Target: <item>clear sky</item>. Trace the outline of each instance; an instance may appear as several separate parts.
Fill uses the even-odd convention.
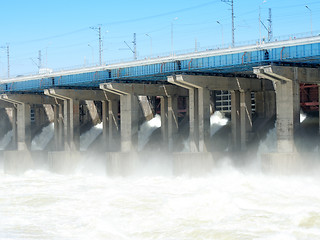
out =
[[[5,47],[8,42],[10,49],[10,75],[14,76],[22,74],[34,73],[38,71],[38,60],[39,50],[41,50],[42,61],[42,67],[57,69],[88,65],[99,62],[99,49],[98,32],[89,28],[101,26],[103,41],[103,61],[109,63],[115,60],[133,60],[133,54],[126,45],[125,40],[132,48],[133,34],[136,33],[138,58],[150,57],[151,51],[154,57],[171,52],[171,29],[173,25],[173,47],[175,52],[188,50],[193,52],[196,46],[205,49],[215,47],[223,42],[227,44],[231,44],[231,7],[220,0],[164,0],[160,1],[144,0],[127,1],[123,0],[100,0],[76,0],[2,0],[1,4],[0,17],[0,46]],[[235,42],[257,41],[259,37],[259,6],[261,10],[261,20],[268,27],[268,9],[272,8],[273,35],[275,40],[288,35],[298,36],[311,34],[311,15],[313,35],[318,35],[320,31],[320,0],[234,0],[235,28]],[[0,48],[0,78],[5,78],[7,74],[7,57],[5,48]],[[261,35],[267,37],[267,32],[262,26]]]

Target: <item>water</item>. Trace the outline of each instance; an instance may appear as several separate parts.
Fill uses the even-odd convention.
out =
[[[81,133],[80,140],[80,150],[83,151],[87,150],[88,148],[101,133],[102,135],[103,127],[103,123],[100,123],[96,125],[89,130],[82,134]]]
[[[0,239],[128,239],[242,239],[254,239],[258,240],[275,239],[320,239],[320,176],[270,176],[259,173],[240,171],[227,164],[217,168],[211,173],[205,176],[197,178],[165,176],[157,175],[145,177],[111,177],[82,174],[63,176],[44,171],[29,171],[21,176],[12,176],[0,174]]]
[[[0,171],[0,239],[20,240],[43,239],[63,240],[84,239],[107,239],[114,240],[141,239],[192,240],[196,239],[249,240],[299,240],[320,239],[320,177],[316,169],[315,174],[280,176],[262,174],[259,168],[237,169],[226,158],[209,173],[200,177],[172,176],[170,166],[167,174],[154,171],[147,175],[134,175],[130,177],[110,177],[103,174],[93,174],[82,170],[70,175],[62,175],[40,170],[31,170],[19,176],[7,175]],[[275,130],[271,130],[264,143],[268,150],[275,137]],[[140,132],[141,136],[150,136],[154,128],[150,126]],[[90,142],[91,137],[87,136],[84,142]]]
[[[51,123],[50,124],[43,128],[41,132],[33,138],[32,142],[31,143],[31,150],[44,150],[45,148],[53,138],[54,136],[54,125],[55,124]]]
[[[143,149],[149,140],[149,139],[152,134],[157,128],[161,127],[161,116],[157,114],[156,113],[155,117],[150,120],[143,123],[140,127],[138,134],[138,151],[143,150]]]
[[[227,124],[229,120],[219,111],[215,111],[210,117],[210,135],[211,137],[220,129]]]
[[[9,130],[1,140],[0,143],[0,150],[2,150],[6,149],[6,148],[12,139],[13,135],[13,131],[11,129],[10,132]]]
[[[219,111],[215,111],[210,117],[210,137],[211,137],[217,133],[222,127],[228,124],[229,120],[229,119],[224,116],[224,114]],[[184,147],[182,151],[185,152],[190,151],[189,140],[190,139],[186,139],[183,141],[183,145]]]

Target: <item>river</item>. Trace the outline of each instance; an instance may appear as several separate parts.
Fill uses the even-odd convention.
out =
[[[283,240],[300,239],[320,239],[320,176],[314,175],[285,176],[267,175],[251,170],[237,169],[226,163],[206,175],[201,177],[173,176],[160,174],[139,175],[128,177],[112,177],[80,171],[71,175],[59,175],[44,170],[28,171],[20,176],[7,175],[3,173],[0,176],[0,239],[112,239],[211,239],[242,239],[279,239]]]

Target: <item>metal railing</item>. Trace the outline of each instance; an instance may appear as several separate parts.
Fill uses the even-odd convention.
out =
[[[153,54],[152,56],[148,55],[140,57],[136,60],[131,59],[133,58],[119,59],[112,60],[102,63],[102,66],[106,66],[114,64],[125,63],[130,63],[143,60],[155,60],[160,58],[169,57],[173,56],[171,52],[163,52],[165,53]],[[225,45],[220,44],[206,47],[200,47],[196,49],[191,49],[178,50],[173,53],[175,57],[183,55],[190,54],[198,52],[203,52],[215,50],[231,49],[231,43],[229,44],[223,44]],[[314,31],[314,34],[311,36],[310,32],[286,35],[274,37],[270,43],[275,42],[286,41],[290,41],[298,39],[309,38],[320,35],[319,33],[320,31]],[[83,65],[76,65],[67,67],[57,68],[53,68],[52,70],[54,73],[59,72],[75,70],[80,69],[84,69],[94,67],[98,67],[99,65],[95,63],[91,64]],[[258,46],[260,43],[260,38],[255,40],[236,42],[236,43],[234,48],[238,47],[251,46]],[[30,72],[28,73],[21,74],[21,76],[25,77],[41,75],[37,72]],[[3,80],[8,79],[8,77],[0,76],[0,81]]]

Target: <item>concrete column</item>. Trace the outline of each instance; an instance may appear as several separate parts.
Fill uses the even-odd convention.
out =
[[[70,131],[71,137],[70,135],[71,143],[71,150],[79,150],[80,148],[80,132],[79,105],[79,100],[75,100],[71,99],[73,100],[69,100],[70,106],[70,127],[71,127]]]
[[[196,88],[190,88],[189,91],[189,122],[190,126],[189,131],[190,151],[193,152],[198,152],[199,150],[199,120],[198,115],[199,117],[198,98],[198,89]]]
[[[209,150],[208,147],[208,143],[210,139],[210,93],[209,89],[205,88],[198,88],[198,116],[199,136],[199,151],[202,152],[206,152]]]
[[[299,84],[293,81],[278,81],[275,83],[276,87],[276,94],[277,116],[277,128],[278,148],[278,152],[292,152],[295,150],[294,145],[294,131],[295,127],[299,124],[299,116],[298,107],[294,105],[296,105],[298,101],[298,96],[297,91]]]
[[[251,96],[251,92],[249,91],[240,91],[240,131],[241,147],[241,151],[245,151],[247,147],[248,138],[252,128],[252,115]]]
[[[30,125],[31,127],[30,112],[30,105],[22,103],[23,104],[17,104],[17,136],[18,150],[29,150],[31,146],[31,130]]]
[[[64,118],[63,114],[64,110],[63,111],[64,105],[62,104],[58,104],[58,138],[58,149],[61,150],[64,148],[64,143],[65,139],[64,132]]]
[[[89,112],[89,114],[91,118],[93,125],[95,125],[101,122],[97,109],[97,108],[94,101],[92,100],[85,100],[86,106]]]
[[[264,91],[260,91],[255,93],[255,111],[258,117],[261,118],[265,118],[266,116],[266,110],[265,93]]]
[[[161,129],[163,148],[164,150],[168,150],[168,97],[164,96],[163,95],[160,99],[161,117]]]
[[[69,100],[64,100],[63,107],[63,121],[64,133],[63,131],[64,137],[64,149],[65,151],[69,151],[71,150],[70,141],[70,117],[69,119],[70,111],[70,105],[68,101]]]
[[[273,91],[261,91],[255,93],[255,112],[257,113],[258,117],[265,118],[269,118],[275,116],[276,112],[276,106],[275,101],[276,103],[275,96],[275,92]]]
[[[296,128],[300,126],[300,84],[298,80],[298,68],[296,67],[292,70],[294,70],[294,78],[292,83],[293,85],[293,109],[294,127]]]
[[[140,105],[142,109],[143,114],[146,120],[147,121],[151,120],[154,116],[152,110],[152,108],[151,108],[149,100],[147,96],[138,96],[138,99],[140,103]]]
[[[136,96],[132,94],[126,94],[120,96],[120,101],[121,123],[121,148],[122,152],[128,152],[136,150],[138,139],[138,114],[139,106],[138,101]]]
[[[239,151],[240,149],[240,105],[240,92],[238,91],[230,91],[231,93],[231,113],[232,133],[232,140],[233,150],[235,151]]]
[[[47,116],[47,120],[50,122],[54,122],[54,118],[55,116],[53,106],[50,104],[43,104],[43,106],[45,110],[45,112]]]
[[[79,101],[77,100],[70,99],[68,100],[64,100],[64,134],[65,150],[75,151],[80,149],[80,132],[79,111]]]
[[[17,112],[18,112],[16,107],[13,107],[12,110],[12,134],[13,132],[12,143],[13,143],[12,146],[13,149],[18,149],[18,137],[17,120]]]
[[[118,140],[119,139],[118,134],[118,127],[119,129],[117,117],[119,112],[118,105],[118,101],[106,100],[108,101],[102,101],[102,112],[103,132],[103,141],[105,142],[105,146],[108,151],[115,151],[119,148],[116,147],[119,145]]]
[[[108,135],[109,129],[109,123],[110,119],[108,117],[108,111],[109,113],[108,105],[108,101],[102,101],[102,114],[103,132],[103,139],[104,145],[108,150],[109,144],[109,139]]]
[[[266,91],[265,94],[265,107],[266,117],[274,117],[276,114],[276,98],[275,91]]]
[[[59,115],[59,105],[57,104],[53,106],[54,118],[54,138],[55,146],[55,150],[60,150],[59,137],[59,119],[58,121]]]
[[[178,97],[176,96],[171,96],[169,97],[168,98],[168,141],[169,151],[173,151],[175,142],[177,137],[179,127],[178,124]]]
[[[119,100],[109,100],[108,103],[108,117],[109,121],[108,122],[109,126],[108,130],[109,130],[108,134],[109,138],[109,151],[118,151],[119,149],[120,144],[119,141],[119,130],[120,128],[118,120],[119,108]]]

